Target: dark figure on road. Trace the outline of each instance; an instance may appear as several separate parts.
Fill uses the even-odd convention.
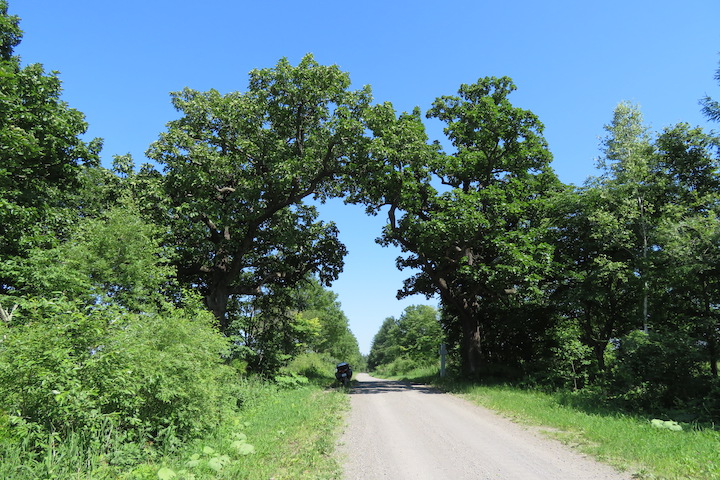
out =
[[[342,362],[338,364],[337,363],[335,376],[337,380],[341,385],[345,387],[349,386],[350,381],[352,377],[352,370],[349,364],[345,362]]]

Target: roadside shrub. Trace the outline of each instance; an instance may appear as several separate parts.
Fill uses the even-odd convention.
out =
[[[11,419],[17,419],[15,428],[22,428],[39,439],[55,432],[66,434],[73,431],[99,432],[111,425],[125,432],[129,440],[151,439],[161,443],[198,435],[221,420],[224,415],[237,407],[233,370],[222,363],[221,354],[227,347],[227,340],[215,331],[210,315],[193,306],[183,309],[168,306],[160,313],[131,314],[109,306],[83,307],[69,300],[22,299],[11,324],[2,325],[0,335],[0,410],[6,411]]]
[[[619,402],[622,406],[638,411],[654,411],[682,406],[689,399],[698,398],[703,387],[700,372],[701,361],[695,340],[681,332],[655,332],[648,334],[641,331],[635,331],[619,340],[614,363],[610,372],[608,385],[610,398]]]
[[[97,402],[98,388],[84,381],[88,362],[101,343],[111,324],[98,311],[84,310],[69,300],[19,300],[20,308],[16,311],[11,323],[3,325],[0,344],[0,408],[8,413],[17,425],[28,423],[37,426],[40,433],[95,425],[100,422],[101,415]]]
[[[237,384],[234,370],[222,362],[221,356],[228,348],[227,339],[218,333],[213,326],[213,316],[198,308],[187,311],[168,307],[164,312],[154,315],[140,315],[128,317],[121,328],[116,328],[103,349],[93,358],[96,374],[95,383],[99,385],[101,402],[108,412],[119,412],[121,424],[128,429],[137,426],[147,435],[155,439],[196,436],[220,422],[237,407]]]
[[[282,374],[274,376],[273,379],[275,383],[279,388],[284,389],[292,389],[297,388],[308,385],[309,381],[307,377],[294,373],[289,373],[287,374]]]
[[[407,357],[399,357],[391,362],[377,367],[377,372],[384,376],[398,376],[406,374],[414,370],[427,366],[427,363],[419,362]]]
[[[548,336],[551,340],[551,345],[548,351],[549,355],[532,366],[532,380],[540,385],[578,390],[589,384],[592,372],[593,360],[593,353],[592,348],[582,343],[579,338],[581,334],[579,326],[571,321],[561,321],[550,331]]]
[[[301,375],[311,380],[322,382],[334,380],[334,375],[335,367],[338,362],[329,356],[313,352],[309,352],[297,356],[289,363],[287,367],[283,368],[281,372],[289,372]],[[351,366],[355,369],[355,365]]]

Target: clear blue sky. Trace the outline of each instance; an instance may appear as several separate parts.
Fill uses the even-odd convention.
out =
[[[446,0],[337,1],[139,0],[112,2],[93,0],[9,0],[10,13],[20,16],[25,38],[16,51],[26,63],[43,63],[47,70],[60,70],[66,102],[85,114],[90,125],[88,137],[104,137],[103,162],[109,167],[112,155],[132,153],[138,165],[145,162],[144,152],[175,115],[167,95],[186,86],[200,90],[214,88],[222,92],[246,89],[249,70],[274,66],[279,58],[286,57],[295,65],[309,51],[321,64],[337,64],[351,75],[354,87],[371,84],[376,102],[391,101],[400,112],[418,106],[426,111],[436,96],[454,94],[461,83],[472,83],[482,76],[511,76],[519,89],[510,97],[515,105],[534,111],[545,125],[545,134],[555,158],[553,165],[563,182],[580,185],[593,173],[600,138],[616,104],[625,100],[639,104],[649,125],[656,130],[682,121],[712,129],[701,115],[697,100],[706,94],[720,99],[720,85],[712,78],[720,60],[720,1],[716,0],[606,0],[602,2]],[[323,208],[324,219],[336,221],[350,252],[342,278],[333,285],[363,352],[368,353],[373,336],[386,316],[398,317],[410,303],[436,303],[420,297],[397,302],[395,293],[409,273],[396,271],[394,261],[399,252],[375,245],[382,221],[365,217],[361,209],[336,202]],[[442,139],[439,125],[427,123],[431,138]]]

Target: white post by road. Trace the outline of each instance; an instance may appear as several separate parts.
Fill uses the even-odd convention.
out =
[[[440,354],[440,359],[441,363],[440,370],[440,376],[443,377],[445,376],[445,368],[447,351],[446,347],[444,343],[441,343],[439,352]]]

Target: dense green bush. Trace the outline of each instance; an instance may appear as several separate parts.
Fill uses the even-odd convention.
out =
[[[660,411],[670,408],[685,407],[688,400],[702,397],[701,392],[707,387],[703,385],[701,370],[702,360],[699,353],[697,341],[681,332],[650,332],[634,331],[619,340],[609,376],[608,383],[610,397],[629,409],[643,411]]]
[[[439,362],[420,362],[404,355],[403,357],[397,358],[389,363],[378,366],[375,371],[382,376],[401,376],[420,369],[426,369],[430,367],[437,367],[439,372]]]
[[[524,381],[530,385],[553,389],[558,388],[570,389],[574,391],[589,385],[593,376],[597,374],[592,348],[580,341],[581,333],[578,325],[570,321],[560,321],[548,332],[546,353],[528,366],[528,377]]]
[[[323,354],[312,352],[307,352],[296,357],[283,369],[283,373],[293,373],[305,376],[309,379],[321,382],[326,381],[334,381],[335,366],[339,361],[333,358],[328,354]],[[355,369],[355,365],[350,365]]]
[[[73,431],[100,431],[111,425],[127,434],[129,439],[149,439],[160,442],[197,435],[219,421],[237,406],[237,392],[233,390],[233,370],[222,363],[221,354],[227,349],[227,341],[212,328],[212,317],[197,308],[180,309],[168,306],[160,313],[131,314],[109,306],[82,307],[68,300],[23,299],[11,322],[0,326],[0,410],[7,412],[16,425],[41,438],[52,432],[63,434]]]
[[[438,311],[433,307],[426,305],[412,305],[405,308],[399,319],[392,317],[386,318],[373,340],[367,362],[369,369],[386,372],[390,369],[398,373],[385,373],[391,375],[405,373],[416,368],[435,363],[439,357],[439,348],[444,339],[438,318]]]

